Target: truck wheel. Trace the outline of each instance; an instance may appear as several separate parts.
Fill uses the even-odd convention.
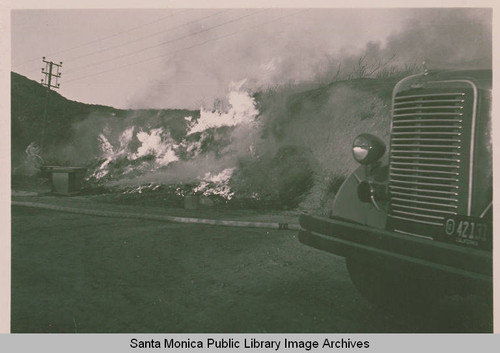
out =
[[[353,283],[362,296],[370,303],[383,308],[399,310],[404,309],[418,310],[420,308],[424,307],[428,308],[430,304],[436,303],[436,299],[439,295],[439,291],[432,287],[432,285],[417,277],[412,276],[408,276],[400,272],[394,271],[372,261],[360,260],[356,258],[346,258],[347,268]]]

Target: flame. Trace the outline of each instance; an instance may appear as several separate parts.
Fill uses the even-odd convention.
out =
[[[98,168],[94,172],[90,177],[98,180],[104,177],[110,173],[108,167],[110,163],[119,158],[127,155],[127,148],[129,144],[133,137],[134,125],[124,130],[119,137],[119,146],[116,148],[111,144],[109,140],[105,135],[105,133],[109,132],[109,128],[105,128],[103,133],[99,134],[98,139],[102,153],[102,157],[104,160]]]
[[[231,177],[235,169],[236,168],[226,168],[221,172],[217,174],[207,172],[203,178],[204,181],[206,181],[214,183],[227,183]]]
[[[175,151],[179,147],[174,142],[168,133],[162,138],[163,131],[162,127],[157,129],[152,129],[149,133],[141,130],[137,135],[137,139],[141,142],[141,146],[138,149],[133,159],[152,154],[156,157],[156,161],[157,167],[165,166],[172,162],[179,160]]]
[[[115,148],[104,133],[111,133],[109,129],[105,129],[98,137],[98,141],[101,149],[103,162],[98,166],[90,178],[98,180],[109,174],[109,168],[111,163],[121,158],[127,158],[130,162],[149,155],[154,156],[154,161],[151,166],[146,162],[135,168],[131,166],[126,166],[122,172],[123,175],[128,174],[138,169],[154,171],[160,167],[165,166],[179,159],[175,151],[178,146],[174,142],[169,133],[164,133],[162,128],[152,129],[149,131],[144,131],[144,129],[140,129],[135,136],[141,144],[135,153],[131,152],[130,145],[134,137],[134,132],[137,128],[134,126],[130,126],[121,133],[118,139],[118,144]]]
[[[255,118],[258,116],[259,112],[256,107],[255,99],[246,91],[231,91],[227,97],[230,108],[227,112],[214,111],[214,112],[200,108],[200,118],[190,126],[189,130],[187,135],[204,131],[210,128],[216,128],[224,126],[249,125],[255,123]]]
[[[236,168],[227,168],[219,173],[213,173],[207,172],[202,179],[200,183],[193,191],[196,193],[201,193],[205,196],[212,196],[214,195],[219,196],[229,201],[234,195],[229,186],[228,183],[233,173]]]
[[[200,108],[200,116],[197,120],[191,116],[183,117],[187,124],[185,135],[178,143],[172,138],[167,126],[128,126],[117,134],[110,126],[105,127],[98,137],[101,153],[100,162],[91,177],[97,182],[106,176],[105,182],[110,186],[135,186],[126,192],[142,193],[146,189],[150,190],[159,185],[182,183],[197,183],[192,192],[206,196],[217,195],[229,200],[234,194],[228,186],[229,181],[235,169],[237,158],[243,154],[252,155],[254,140],[258,127],[256,101],[243,87],[245,80],[233,84],[233,89],[227,95],[227,108],[213,111]],[[233,127],[236,129],[224,130],[216,130],[222,127]],[[217,152],[211,150],[212,146],[216,146]],[[184,193],[181,188],[178,193]]]

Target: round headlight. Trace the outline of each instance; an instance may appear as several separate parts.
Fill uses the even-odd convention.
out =
[[[384,143],[378,138],[370,134],[361,134],[356,137],[353,142],[352,148],[353,156],[356,161],[361,164],[368,164],[373,163],[377,161],[384,155],[386,147]]]

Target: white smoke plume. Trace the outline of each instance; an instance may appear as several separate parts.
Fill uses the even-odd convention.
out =
[[[386,137],[384,130],[388,125],[389,108],[383,98],[362,89],[343,87],[317,92],[301,100],[305,104],[300,105],[293,95],[312,87],[319,87],[335,81],[356,78],[396,76],[417,69],[423,60],[446,65],[491,64],[492,39],[491,32],[491,9],[414,9],[411,17],[400,30],[378,41],[364,42],[361,47],[341,49],[333,45],[335,34],[323,33],[319,40],[294,42],[301,26],[283,28],[283,32],[271,34],[259,39],[273,42],[276,51],[260,46],[259,41],[243,40],[229,53],[223,52],[221,46],[214,45],[213,57],[187,56],[184,61],[170,59],[165,62],[165,70],[155,83],[178,81],[178,85],[154,85],[154,95],[145,89],[136,99],[143,98],[142,106],[154,106],[159,104],[149,98],[166,100],[165,105],[199,109],[199,114],[189,114],[170,120],[140,110],[124,119],[116,117],[92,117],[74,127],[77,132],[75,143],[66,149],[82,160],[100,159],[93,176],[97,180],[105,180],[107,186],[132,186],[199,182],[199,192],[210,192],[208,185],[218,184],[221,188],[218,192],[228,195],[232,192],[226,187],[242,159],[271,160],[278,150],[285,145],[294,145],[309,151],[319,165],[318,170],[329,168],[329,172],[344,172],[352,167],[348,149],[353,135],[370,129],[382,132],[382,138]],[[199,85],[182,85],[192,73],[191,67],[199,67],[201,71]],[[204,84],[208,79],[218,87],[210,86],[210,93]],[[262,173],[262,183],[266,183],[266,174]]]
[[[492,10],[469,8],[434,8],[430,9],[330,9],[312,10],[290,17],[288,21],[277,21],[275,26],[263,26],[253,30],[241,31],[235,36],[223,41],[215,41],[187,53],[182,51],[166,57],[163,70],[148,87],[144,87],[135,99],[140,105],[150,107],[165,106],[197,109],[201,105],[206,106],[224,95],[230,82],[246,79],[245,86],[254,92],[283,86],[299,84],[312,87],[329,82],[333,79],[346,79],[360,74],[359,59],[364,58],[362,65],[367,67],[368,72],[379,66],[374,75],[384,70],[393,70],[421,64],[424,59],[450,64],[460,64],[484,58],[491,58],[492,36]],[[203,34],[210,41],[222,34],[209,31]],[[234,13],[229,12],[219,17],[214,17],[214,23],[226,17],[235,17]],[[278,10],[260,16],[278,17]],[[242,23],[236,30],[244,29],[246,25]],[[284,15],[294,11],[282,10]],[[379,23],[378,27],[374,27],[373,23]],[[390,25],[382,20],[391,21]]]
[[[202,108],[200,110],[200,118],[189,127],[188,135],[191,134],[204,131],[210,128],[216,128],[224,126],[251,125],[255,123],[255,119],[259,112],[255,106],[255,99],[248,94],[250,93],[240,90],[231,90],[227,97],[230,108],[227,112],[213,111],[209,111]],[[236,87],[241,89],[243,82]]]
[[[230,193],[227,183],[239,158],[251,155],[259,133],[258,114],[255,99],[242,88],[244,81],[231,85],[224,104],[225,110],[208,110],[201,108],[199,119],[188,116],[183,119],[187,125],[184,138],[178,144],[163,127],[148,129],[144,126],[106,126],[97,141],[101,147],[101,162],[90,178],[97,181],[107,177],[106,186],[126,186],[148,184],[166,184],[204,182],[202,189],[197,190],[206,194],[218,194],[230,199]],[[219,189],[207,188],[214,183]],[[113,135],[115,142],[109,142]],[[115,131],[118,127],[121,131]]]

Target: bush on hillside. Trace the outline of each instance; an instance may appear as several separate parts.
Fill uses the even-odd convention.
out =
[[[251,158],[240,161],[237,169],[230,180],[230,187],[239,198],[245,198],[257,200],[267,204],[272,204],[279,208],[284,208],[289,209],[297,206],[306,192],[312,187],[314,173],[311,156],[305,149],[295,146],[284,146],[278,150],[274,157],[263,156],[259,158]]]

